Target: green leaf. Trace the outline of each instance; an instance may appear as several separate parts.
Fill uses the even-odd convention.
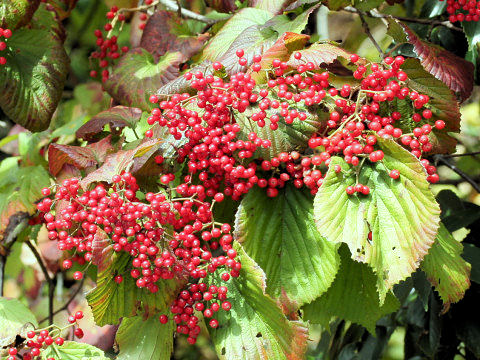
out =
[[[441,208],[442,213],[441,214],[442,222],[449,231],[453,232],[462,228],[470,225],[480,218],[480,206],[467,201],[462,201],[452,190],[443,190],[438,193],[437,198]]]
[[[158,88],[170,81],[176,79],[179,73],[179,66],[183,58],[182,54],[178,52],[167,53],[161,56],[157,64],[152,54],[143,49],[138,48],[130,51],[121,58],[119,62],[115,65],[109,78],[105,84],[105,88],[115,101],[126,106],[137,107],[145,111],[150,111],[153,107],[149,101],[149,97],[156,92]]]
[[[385,315],[394,311],[400,306],[399,302],[391,292],[387,293],[385,300],[382,305],[379,301],[378,294],[376,287],[376,277],[371,268],[364,264],[352,260],[346,247],[342,246],[340,249],[341,265],[337,276],[332,285],[322,296],[310,304],[304,306],[304,319],[314,323],[318,323],[328,327],[330,321],[332,317],[336,317],[359,324],[367,328],[370,333],[375,334],[375,325],[376,321]]]
[[[446,124],[445,128],[440,131],[434,129],[430,135],[430,140],[434,146],[434,152],[441,153],[454,152],[456,141],[453,137],[447,134],[447,132],[459,132],[460,128],[460,115],[459,105],[455,95],[443,82],[437,79],[424,70],[419,61],[415,59],[407,59],[402,66],[402,70],[408,75],[407,83],[410,88],[430,97],[429,106],[433,114],[429,122],[439,119],[444,120]]]
[[[246,8],[239,11],[232,16],[221,29],[208,43],[203,51],[202,60],[208,60],[215,61],[226,53],[230,46],[244,30],[253,25],[261,25],[273,17],[273,14],[269,11],[251,8]]]
[[[117,324],[120,318],[158,311],[162,312],[167,310],[176,295],[177,289],[182,285],[181,281],[175,279],[169,280],[162,280],[156,283],[159,287],[159,291],[154,294],[145,289],[140,289],[136,286],[135,281],[129,274],[131,259],[128,253],[122,253],[112,257],[104,256],[110,261],[109,266],[102,266],[103,270],[98,272],[97,281],[97,286],[89,292],[86,296],[88,303],[92,310],[96,324],[100,326],[108,324]],[[123,280],[119,285],[114,281],[114,277],[119,274],[123,276]]]
[[[41,188],[50,186],[50,179],[46,170],[41,166],[29,166],[21,168],[18,167],[16,158],[11,158],[3,161],[0,166],[0,241],[11,226],[15,224],[14,217],[24,214],[30,214],[36,211],[36,207],[35,202],[43,197],[41,193]]]
[[[39,327],[37,321],[33,313],[22,303],[16,299],[8,299],[4,297],[0,297],[0,346],[4,347],[13,343],[17,335],[26,336],[26,332],[31,330],[35,327]]]
[[[103,351],[94,346],[85,343],[81,343],[73,341],[65,341],[63,345],[61,346],[56,345],[55,343],[49,346],[41,352],[41,360],[47,360],[48,358],[52,358],[64,360],[108,360]]]
[[[441,224],[436,240],[429,252],[425,257],[421,265],[421,269],[426,273],[428,279],[435,288],[444,303],[444,306],[448,308],[449,304],[457,302],[462,299],[466,291],[470,285],[470,273],[471,265],[464,260],[461,256],[463,249],[462,244],[456,240],[443,224]]]
[[[296,1],[294,0],[250,0],[249,2],[249,6],[258,9],[266,10],[275,14],[280,14],[292,3]]]
[[[173,337],[175,330],[175,323],[171,320],[165,324],[161,324],[158,317],[154,316],[146,320],[139,316],[129,318],[124,318],[116,334],[116,338],[120,351],[117,360],[135,360],[139,359],[146,360],[170,360],[173,349]]]
[[[354,259],[369,264],[377,274],[377,284],[381,302],[394,285],[410,276],[417,268],[431,246],[437,233],[440,211],[427,181],[424,168],[414,156],[392,140],[378,139],[378,145],[385,155],[383,162],[375,163],[365,162],[360,172],[358,182],[370,187],[370,195],[348,195],[345,190],[347,186],[354,185],[356,181],[354,169],[342,159],[337,157],[332,158],[330,167],[315,199],[315,218],[320,233],[329,240],[336,243],[344,242],[348,245]],[[388,172],[396,168],[401,174],[398,180],[391,179]],[[340,165],[343,171],[337,174],[334,170],[334,165]],[[372,231],[372,241],[368,241],[368,233]]]
[[[268,148],[259,147],[253,155],[257,158],[261,158],[268,160],[282,152],[289,152],[295,150],[304,150],[308,145],[308,141],[311,135],[321,130],[328,119],[328,113],[321,111],[313,113],[307,112],[307,119],[303,120],[295,119],[292,124],[286,124],[284,119],[281,115],[278,123],[278,129],[274,131],[270,128],[268,123],[263,127],[259,127],[257,122],[250,119],[256,109],[254,108],[248,108],[245,112],[236,114],[236,122],[240,125],[241,129],[239,137],[243,139],[248,139],[249,133],[254,132],[262,139],[267,139],[271,141],[271,146]],[[279,111],[267,110],[267,118],[275,114],[280,115]],[[304,109],[299,107],[298,112],[304,112]]]
[[[64,84],[68,72],[69,60],[63,46],[62,41],[54,31],[54,24],[48,29],[31,29],[23,28],[15,31],[8,42],[8,46],[11,50],[6,53],[7,64],[3,66],[0,75],[0,105],[9,118],[15,122],[32,131],[41,131],[47,129],[53,114],[61,98]]]
[[[219,311],[217,316],[220,326],[216,329],[210,329],[210,333],[218,355],[222,359],[232,360],[243,359],[273,359],[277,360],[288,359],[303,359],[306,348],[306,342],[307,338],[306,329],[301,323],[287,320],[273,299],[264,293],[265,287],[265,275],[260,267],[238,245],[237,249],[243,266],[239,277],[231,279],[228,284],[228,299],[232,305],[230,312]]]
[[[13,30],[26,24],[29,22],[39,5],[41,0],[0,0],[0,27],[4,29],[9,29]]]
[[[299,306],[312,301],[326,291],[334,279],[339,265],[339,258],[335,245],[321,236],[315,226],[313,215],[313,198],[307,190],[300,190],[288,184],[285,188],[279,190],[278,196],[274,198],[269,198],[264,190],[256,187],[250,191],[242,201],[236,216],[235,227],[235,232],[237,239],[243,246],[246,252],[265,272],[267,279],[267,293],[275,297],[285,296]]]
[[[465,59],[472,62],[475,66],[475,78],[478,83],[479,71],[479,65],[480,58],[479,60],[480,46],[480,22],[476,21],[472,21],[468,22],[464,20],[461,24],[468,42],[468,50],[466,56],[465,54]]]

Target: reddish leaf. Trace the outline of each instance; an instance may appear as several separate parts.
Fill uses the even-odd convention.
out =
[[[237,8],[236,3],[235,5],[235,0],[206,0],[207,5],[215,10],[219,12],[232,12],[236,10]]]
[[[88,145],[89,148],[91,148],[96,161],[100,164],[103,164],[107,156],[113,152],[117,151],[121,143],[112,144],[111,139],[112,141],[112,136],[110,135],[97,142]]]
[[[422,40],[406,25],[394,19],[389,19],[389,34],[398,42],[407,42],[413,45],[415,52],[418,56],[424,69],[431,74],[444,83],[452,90],[459,93],[462,100],[463,101],[470,97],[473,90],[474,78],[472,75],[474,71],[474,66],[471,62],[467,61],[440,47]],[[403,34],[401,33],[399,28],[403,29]]]
[[[140,46],[153,54],[156,60],[168,52],[179,52],[184,56],[184,60],[188,59],[199,51],[202,47],[204,43],[208,38],[208,34],[202,34],[195,36],[186,36],[180,27],[183,21],[178,17],[176,13],[164,10],[160,10],[151,16],[147,22],[141,40]]]
[[[331,64],[339,57],[349,59],[351,53],[339,47],[332,44],[326,43],[316,43],[306,49],[299,51],[302,55],[301,59],[295,59],[293,53],[288,61],[288,65],[295,67],[306,63],[307,62],[312,62],[317,69],[326,65]]]
[[[98,271],[101,272],[105,271],[113,262],[115,253],[113,250],[113,245],[111,245],[107,234],[103,231],[97,231],[93,238],[92,245],[92,263],[98,267]]]
[[[144,49],[138,48],[130,51],[124,55],[114,68],[108,80],[105,84],[105,88],[115,101],[123,105],[138,107],[145,111],[151,111],[152,105],[149,101],[149,96],[156,92],[158,88],[172,80],[176,79],[179,74],[179,66],[183,59],[183,55],[178,52],[164,54],[157,63],[152,55]]]
[[[287,61],[293,53],[299,50],[304,48],[310,37],[310,36],[302,34],[298,34],[290,32],[286,32],[276,41],[274,45],[264,52],[262,56],[261,65],[263,69],[270,68],[274,59],[278,59],[282,61]],[[259,72],[257,73],[252,73],[252,77],[256,80],[265,79],[265,72]]]
[[[93,117],[86,123],[77,130],[76,135],[79,138],[89,140],[93,139],[94,135],[104,130],[105,125],[109,124],[111,128],[123,128],[128,126],[133,128],[140,119],[142,115],[142,109],[123,106],[117,106],[102,112]]]
[[[149,140],[143,143],[136,148],[131,150],[121,150],[106,157],[104,164],[101,167],[87,175],[84,179],[81,180],[80,184],[85,190],[89,184],[96,182],[104,182],[111,183],[113,176],[121,173],[122,171],[127,170],[134,172],[142,167],[148,160],[158,149],[161,143],[159,139]]]
[[[50,172],[54,177],[60,172],[65,164],[69,164],[74,166],[79,169],[84,169],[93,166],[97,164],[93,153],[92,148],[57,144],[50,144],[48,151],[49,167]]]
[[[158,89],[156,93],[163,98],[175,93],[183,93],[187,92],[192,94],[195,92],[191,87],[189,82],[182,75],[163,85]],[[200,64],[188,70],[193,73],[200,71],[206,75],[213,74],[212,61],[206,60]]]

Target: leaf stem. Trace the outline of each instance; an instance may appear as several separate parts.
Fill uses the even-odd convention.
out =
[[[49,325],[53,324],[53,300],[55,287],[54,280],[49,274],[45,264],[42,259],[40,254],[37,249],[31,241],[27,240],[25,243],[29,248],[32,252],[36,259],[48,284],[48,315]]]
[[[480,186],[471,178],[461,170],[451,163],[442,155],[435,155],[433,159],[437,162],[438,161],[448,167],[460,176],[466,181],[474,188],[477,193],[480,193]]]
[[[371,32],[368,24],[365,19],[363,15],[364,15],[360,10],[356,9],[357,14],[358,14],[361,21],[362,25],[364,31],[375,47],[379,53],[382,59],[386,56],[384,52],[378,43],[373,36]]]

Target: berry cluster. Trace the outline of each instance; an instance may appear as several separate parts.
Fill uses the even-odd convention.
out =
[[[68,318],[69,325],[63,328],[53,327],[55,328],[50,327],[43,329],[28,332],[27,335],[26,351],[22,355],[22,359],[26,360],[30,360],[39,356],[43,350],[52,345],[61,346],[64,344],[65,339],[61,335],[62,332],[68,328],[76,326],[73,333],[79,339],[83,338],[84,334],[82,329],[78,325],[78,320],[82,319],[84,315],[82,311],[77,311],[76,313]],[[8,349],[9,356],[5,359],[10,360],[15,360],[20,353],[18,348],[12,347]],[[62,360],[50,357],[46,360]]]
[[[354,53],[350,58],[350,65],[355,66],[354,77],[360,81],[360,85],[353,86],[346,84],[337,90],[329,81],[330,72],[320,71],[312,62],[302,62],[302,52],[296,52],[293,58],[300,64],[292,68],[291,64],[274,59],[268,67],[262,69],[261,56],[255,56],[250,70],[231,75],[228,80],[198,72],[183,75],[197,93],[193,96],[187,93],[172,95],[169,99],[160,101],[159,96],[151,95],[150,102],[159,104],[148,119],[148,124],[168,128],[169,133],[176,139],[186,138],[186,143],[178,149],[178,163],[186,162],[190,174],[185,179],[185,183],[178,186],[177,191],[184,196],[191,196],[199,191],[186,184],[197,178],[200,182],[201,196],[213,196],[223,189],[221,194],[238,200],[255,185],[266,189],[269,196],[276,196],[287,181],[292,181],[297,188],[307,186],[314,194],[323,181],[322,166],[328,168],[331,156],[343,156],[346,162],[354,166],[362,164],[362,159],[372,162],[382,161],[384,153],[376,147],[378,137],[396,139],[418,158],[431,151],[433,147],[428,136],[434,128],[441,130],[446,126],[442,120],[432,121],[432,112],[428,107],[429,97],[407,88],[408,75],[400,69],[405,59],[400,56],[395,58],[387,57],[381,64],[373,63],[365,65]],[[298,151],[284,152],[265,160],[260,158],[257,150],[271,148],[271,138],[262,139],[255,131],[245,134],[236,118],[243,117],[259,128],[268,127],[273,131],[278,130],[280,122],[288,125],[306,120],[309,114],[316,111],[321,107],[330,114],[325,128],[319,128],[308,141],[308,145],[313,151],[312,155],[300,155]],[[430,182],[434,183],[439,180],[435,167],[426,159],[422,159]],[[265,84],[257,84],[252,74],[260,71],[267,71],[270,77]],[[395,101],[404,101],[411,109],[411,114],[405,115],[396,110]],[[357,191],[367,196],[370,191],[367,186],[359,184],[356,188],[346,190],[350,195]],[[243,50],[237,50],[238,63],[244,67],[247,63]],[[223,65],[217,62],[212,65],[215,71],[222,69]],[[153,128],[145,133],[145,137],[154,137]],[[412,130],[406,124],[418,124]]]
[[[108,79],[109,75],[108,67],[115,64],[114,63],[121,55],[129,50],[128,46],[123,46],[120,48],[117,42],[119,38],[113,34],[119,22],[119,27],[118,32],[121,31],[126,20],[125,12],[140,11],[139,17],[141,21],[138,28],[142,31],[145,27],[148,16],[146,12],[141,11],[148,8],[156,5],[153,0],[144,0],[144,6],[136,9],[120,9],[116,6],[111,7],[109,12],[106,13],[106,17],[108,21],[104,26],[102,30],[97,28],[94,32],[96,39],[96,43],[99,49],[91,53],[91,59],[98,59],[98,66],[101,70],[101,78],[103,83]],[[99,74],[97,70],[90,70],[90,77],[97,78]]]
[[[0,53],[6,50],[7,48],[7,44],[6,40],[10,38],[12,36],[12,32],[10,29],[6,29],[0,28]],[[7,61],[6,57],[0,56],[0,65],[5,65]],[[4,38],[4,40],[1,39]]]
[[[447,0],[447,12],[449,15],[449,21],[453,23],[460,21],[479,21],[480,17],[480,1],[472,0]],[[445,1],[441,0],[439,1]]]
[[[159,281],[175,278],[179,283],[187,282],[186,289],[181,292],[171,308],[178,332],[189,335],[189,342],[194,343],[199,332],[198,319],[193,313],[194,309],[211,315],[221,307],[225,310],[229,310],[231,306],[227,300],[227,287],[222,285],[197,283],[212,273],[221,272],[220,278],[226,282],[232,277],[238,277],[241,267],[240,262],[236,261],[237,252],[232,246],[233,239],[230,225],[215,222],[212,215],[213,202],[207,202],[199,187],[193,186],[192,196],[185,198],[171,198],[168,194],[173,189],[167,188],[165,192],[143,194],[145,201],[140,201],[137,197],[139,188],[134,177],[129,173],[113,176],[113,185],[110,189],[100,184],[90,191],[82,191],[76,178],[65,180],[56,191],[54,200],[50,199],[51,192],[49,188],[42,189],[46,197],[37,206],[44,216],[50,240],[58,240],[58,248],[63,251],[77,253],[76,257],[67,259],[62,263],[65,269],[71,268],[75,259],[82,255],[82,263],[90,263],[94,257],[94,242],[104,231],[114,251],[127,253],[131,257],[130,268],[123,273],[115,275],[114,281],[118,283],[125,281],[125,276],[133,278],[137,287],[153,293],[159,292]],[[83,272],[77,271],[72,276],[79,281],[83,276]],[[223,201],[223,197],[215,195],[215,202]],[[52,210],[57,202],[61,203],[54,214]],[[167,315],[159,317],[161,322],[167,322]],[[214,328],[218,322],[212,318],[211,324]],[[165,182],[173,181],[175,177],[168,177]]]

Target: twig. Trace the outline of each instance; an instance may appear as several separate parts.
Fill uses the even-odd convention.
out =
[[[353,13],[361,13],[362,15],[374,18],[393,18],[402,21],[413,23],[417,23],[431,25],[440,25],[456,31],[463,32],[463,29],[455,26],[449,21],[443,21],[432,19],[421,19],[404,17],[387,14],[380,13],[376,11],[366,12],[361,11],[353,7],[349,6],[342,10]]]
[[[217,21],[215,20],[207,17],[189,10],[188,9],[180,8],[180,12],[182,16],[209,24],[213,24]],[[173,11],[178,11],[179,7],[177,2],[174,0],[159,0],[159,3],[163,5],[168,9],[172,10]]]
[[[361,11],[357,10],[357,14],[359,15],[360,20],[361,20],[364,31],[371,41],[376,48],[382,58],[382,60],[385,56],[385,54],[380,46],[371,33],[368,23],[365,20],[363,15]]]
[[[461,183],[466,182],[466,180],[462,178],[458,179],[443,179],[439,180],[436,184],[453,185],[457,185]],[[479,183],[480,181],[480,177],[473,177],[472,180],[477,183]]]
[[[53,303],[54,291],[55,287],[54,280],[49,274],[47,269],[39,253],[35,247],[30,240],[25,242],[30,249],[34,255],[45,277],[48,284],[48,315],[49,325],[53,325]]]
[[[67,310],[70,304],[75,298],[81,290],[83,288],[84,280],[85,282],[85,277],[83,277],[78,286],[64,305],[53,312],[53,315],[55,315],[61,312],[62,311]],[[47,317],[40,320],[39,323],[41,323],[49,319]]]
[[[442,155],[435,155],[434,158],[435,161],[438,161],[448,167],[460,176],[474,188],[477,192],[478,193],[480,193],[480,186],[471,178],[461,170],[451,163]]]
[[[458,154],[451,154],[443,155],[444,158],[463,157],[464,156],[473,156],[480,155],[480,151],[476,151],[478,152],[473,152]]]
[[[4,295],[4,286],[5,270],[6,260],[6,256],[0,255],[0,297],[3,297]]]

